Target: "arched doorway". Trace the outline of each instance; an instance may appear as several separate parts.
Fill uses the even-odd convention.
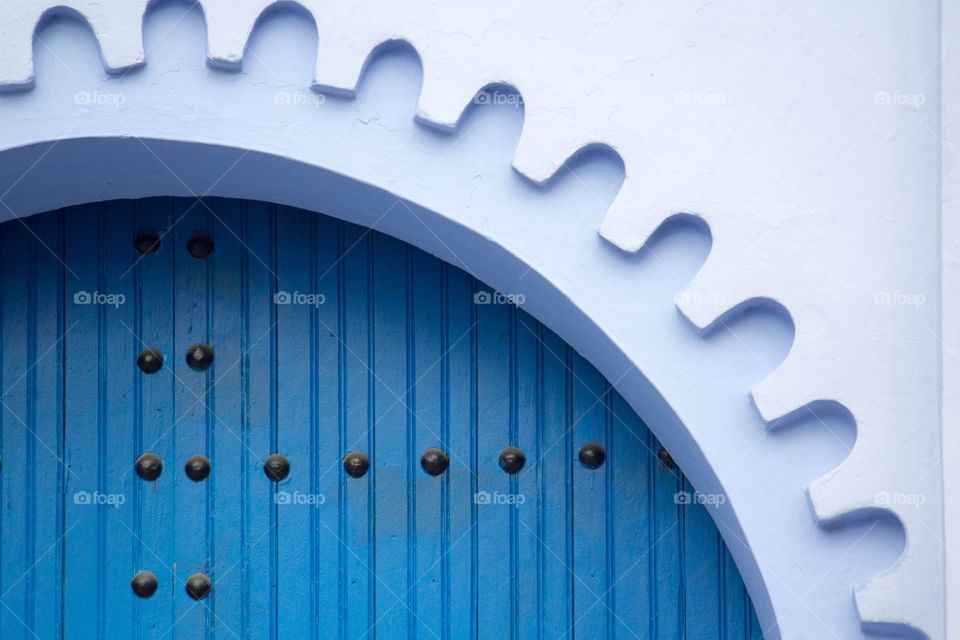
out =
[[[0,633],[3,637],[478,638],[758,638],[760,631],[740,577],[706,509],[723,496],[697,496],[644,425],[606,380],[567,344],[511,302],[453,266],[388,236],[310,212],[249,201],[158,198],[80,206],[0,225],[3,420]]]

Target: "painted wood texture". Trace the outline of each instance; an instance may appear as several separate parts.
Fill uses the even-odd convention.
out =
[[[0,390],[3,394],[0,439],[0,638],[106,638],[298,638],[753,639],[762,636],[739,575],[705,507],[683,499],[694,492],[679,472],[658,462],[656,438],[603,377],[555,334],[515,306],[502,303],[471,275],[387,236],[308,212],[252,202],[158,198],[87,205],[0,225]],[[428,446],[446,450],[451,466],[437,478],[423,473],[419,457]],[[163,458],[163,474],[153,483],[138,478],[132,464],[146,450]],[[198,341],[214,346],[214,365],[202,373],[186,366],[187,348]],[[262,472],[263,459],[278,451],[292,463],[290,477],[275,485]],[[156,573],[160,588],[147,600],[133,595],[129,579],[142,568]],[[209,597],[196,603],[184,592],[184,579],[200,570],[215,583]],[[576,454],[587,440],[604,444],[607,462],[595,471],[580,465]],[[147,376],[135,365],[138,352],[148,345],[165,354],[164,369]],[[499,467],[498,454],[508,444],[522,448],[528,462],[512,476]],[[196,483],[184,475],[184,462],[195,453],[211,458],[210,478]],[[361,450],[371,459],[369,473],[355,480],[343,471],[342,456]],[[207,259],[193,258],[185,248],[190,234],[209,232],[216,247]],[[140,256],[131,241],[140,228],[163,233],[159,251]]]

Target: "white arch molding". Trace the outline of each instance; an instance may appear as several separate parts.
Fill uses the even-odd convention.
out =
[[[785,21],[782,11],[717,3],[704,11],[598,2],[587,8],[493,2],[455,10],[426,2],[304,5],[310,10],[272,12],[250,36],[266,0],[160,3],[145,15],[146,2],[75,0],[69,13],[90,22],[53,19],[44,3],[16,0],[0,16],[0,135],[0,210],[8,219],[88,201],[155,195],[214,195],[267,200],[322,212],[383,231],[436,254],[506,292],[525,295],[525,307],[591,360],[653,429],[700,491],[728,497],[713,514],[742,572],[769,638],[853,638],[877,631],[909,637],[945,638],[943,517],[936,366],[940,348],[922,333],[938,321],[936,305],[895,305],[903,294],[933,300],[930,247],[937,247],[938,229],[903,213],[936,206],[936,141],[924,132],[938,117],[916,105],[884,105],[874,94],[898,91],[908,75],[918,95],[935,95],[938,78],[920,73],[937,55],[932,8],[899,11],[894,22],[875,18],[867,1],[841,8],[815,1]],[[837,56],[886,61],[886,43],[905,34],[917,48],[910,58],[833,79]],[[672,223],[648,240],[664,219],[683,211],[707,220],[713,243],[695,226]],[[403,40],[416,51],[388,49],[366,63],[379,44]],[[784,38],[818,43],[817,53],[776,44]],[[485,86],[496,104],[464,107]],[[810,92],[834,93],[830,105],[808,100]],[[868,27],[875,36],[865,40],[850,35]]]

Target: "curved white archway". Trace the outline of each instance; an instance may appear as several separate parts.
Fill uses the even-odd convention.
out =
[[[454,133],[437,132],[414,123],[421,70],[412,56],[401,54],[371,64],[356,99],[328,97],[307,90],[317,40],[311,24],[296,14],[279,14],[254,35],[242,74],[229,73],[204,66],[202,14],[177,6],[163,6],[145,23],[148,67],[106,78],[86,28],[67,22],[46,31],[37,53],[37,85],[32,91],[0,97],[0,118],[19,123],[0,137],[0,174],[6,218],[84,202],[155,195],[214,195],[265,200],[323,212],[394,235],[471,272],[502,291],[525,295],[527,309],[585,355],[618,389],[669,448],[699,490],[728,498],[713,514],[738,563],[770,638],[860,637],[863,625],[850,598],[851,586],[897,562],[905,544],[899,524],[883,518],[864,523],[839,519],[833,532],[816,525],[808,505],[804,487],[840,464],[853,444],[851,417],[830,405],[812,405],[772,431],[749,401],[749,390],[787,357],[794,331],[782,313],[751,313],[714,324],[706,339],[675,311],[676,296],[696,274],[710,247],[704,232],[671,223],[636,256],[620,252],[595,235],[623,180],[623,164],[601,150],[566,166],[544,189],[536,187],[509,168],[523,120],[523,103],[508,91],[490,107],[469,109]]]

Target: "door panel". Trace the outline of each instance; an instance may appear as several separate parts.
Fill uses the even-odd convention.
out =
[[[63,321],[62,293],[63,279],[60,262],[50,252],[34,252],[35,244],[46,244],[54,254],[62,252],[62,230],[56,217],[34,217],[15,227],[4,225],[6,231],[0,238],[0,315],[0,338],[4,347],[0,352],[0,455],[3,461],[0,476],[0,601],[0,638],[28,636],[25,627],[32,628],[38,637],[59,637],[62,621],[62,591],[48,587],[56,584],[63,572],[62,551],[64,468],[60,462],[64,456],[62,396]]]
[[[108,632],[125,638],[131,635],[136,603],[130,596],[128,567],[138,546],[135,518],[137,501],[152,499],[131,472],[132,461],[140,454],[136,450],[134,422],[136,414],[134,387],[138,382],[134,361],[139,347],[132,329],[131,306],[119,303],[121,295],[132,300],[132,280],[117,277],[131,265],[132,204],[116,203],[112,221],[100,215],[101,205],[82,206],[65,219],[65,293],[64,428],[66,476],[64,608],[65,634],[74,637],[105,637]],[[115,304],[93,304],[100,295],[117,296]],[[41,467],[52,472],[55,467],[48,465]]]
[[[0,638],[296,639],[433,638],[444,639],[759,638],[761,634],[738,573],[705,507],[677,499],[692,491],[679,471],[657,460],[658,442],[606,379],[551,331],[462,271],[387,236],[320,215],[257,202],[160,198],[86,205],[0,225],[0,374],[4,396],[0,442]],[[264,472],[264,461],[274,452],[286,456],[291,472],[277,483]],[[147,451],[163,460],[159,478],[142,479],[134,462]],[[430,448],[440,448],[450,463],[435,476],[424,471],[420,457]],[[198,342],[213,347],[212,366],[192,369],[186,355]],[[208,576],[213,586],[203,599],[193,600],[184,585],[193,573]],[[155,574],[157,591],[138,598],[130,581],[139,570]],[[526,464],[511,475],[498,459],[507,445],[521,448]],[[606,459],[595,469],[579,462],[581,446],[599,442]],[[163,366],[153,374],[140,369],[137,356],[148,347],[163,354]],[[158,250],[141,254],[132,239],[151,228],[162,236]],[[195,454],[209,458],[209,476],[189,478],[184,465]],[[350,451],[365,455],[370,468],[352,478],[342,461]],[[212,254],[189,250],[199,232],[213,239]]]

